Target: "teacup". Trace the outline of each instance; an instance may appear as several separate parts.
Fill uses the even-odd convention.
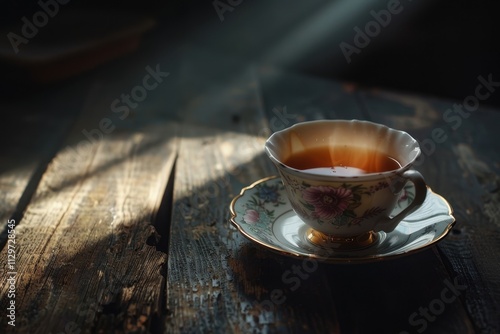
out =
[[[410,168],[420,153],[418,142],[407,133],[368,121],[350,120],[322,120],[299,123],[271,135],[264,146],[268,156],[277,167],[292,207],[300,219],[310,227],[307,237],[313,244],[338,250],[360,248],[366,247],[376,242],[379,231],[392,232],[402,220],[424,202],[427,192],[426,184],[421,174]],[[396,216],[390,216],[407,181],[414,183],[415,193],[413,201]]]

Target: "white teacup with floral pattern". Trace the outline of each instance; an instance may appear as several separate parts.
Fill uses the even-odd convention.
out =
[[[311,228],[308,232],[308,239],[315,244],[340,250],[366,247],[377,241],[378,231],[390,232],[395,229],[402,219],[421,205],[426,198],[427,188],[424,180],[419,172],[409,169],[421,152],[417,141],[405,132],[392,129],[386,126],[366,121],[350,120],[323,120],[299,123],[271,135],[265,145],[265,151],[277,168],[280,174],[292,207],[298,216]],[[286,165],[285,161],[292,155],[326,145],[340,146],[360,152],[367,150],[376,150],[393,158],[401,165],[397,169],[354,175],[319,175],[309,170],[302,170]],[[402,190],[407,182],[413,182],[415,187],[415,197],[408,207],[392,218],[391,213],[395,206]]]

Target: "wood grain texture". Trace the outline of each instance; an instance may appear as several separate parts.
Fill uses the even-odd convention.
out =
[[[16,228],[17,305],[16,331],[34,333],[89,332],[147,332],[158,323],[163,314],[164,274],[166,255],[158,244],[160,237],[154,226],[161,199],[172,171],[176,156],[178,124],[170,122],[145,104],[137,113],[123,120],[115,119],[113,130],[93,139],[84,135],[84,130],[98,129],[102,119],[110,117],[109,103],[129,86],[130,82],[118,84],[107,81],[92,85],[82,113],[61,149],[48,166],[22,219]],[[6,283],[1,281],[2,308],[6,307]],[[0,265],[4,268],[7,257],[5,248],[1,253]],[[2,316],[0,327],[7,328],[6,318]]]
[[[63,330],[75,326],[87,332],[96,325],[99,329],[138,330],[143,332],[150,326],[154,316],[161,316],[160,304],[163,280],[161,272],[166,257],[153,246],[156,235],[152,223],[174,159],[175,149],[171,139],[163,136],[163,131],[149,129],[149,134],[136,133],[134,140],[109,140],[90,146],[87,159],[72,161],[64,151],[55,159],[46,173],[21,224],[17,228],[17,256],[18,278],[17,289],[22,292],[17,300],[19,311],[17,327],[32,332],[44,333]],[[71,172],[77,175],[71,185],[62,184],[66,178],[72,178]],[[4,284],[1,295],[6,293]]]
[[[256,84],[252,72],[236,68],[235,82],[227,87],[210,79],[217,76],[216,70],[201,65],[192,70],[199,80],[192,85],[188,82],[184,83],[189,93],[186,97],[186,109],[182,116],[184,124],[181,136],[175,175],[172,218],[169,247],[169,258],[167,274],[167,310],[166,333],[213,332],[247,332],[265,327],[258,320],[259,311],[252,311],[252,296],[244,296],[238,287],[239,275],[232,268],[238,263],[231,259],[245,241],[229,223],[229,203],[243,185],[250,180],[256,180],[273,171],[262,155],[264,138],[247,134],[257,133],[260,126],[254,119],[264,121],[255,92]],[[208,83],[204,87],[201,82]]]
[[[73,109],[71,113],[66,111],[68,103],[66,99],[57,99],[41,94],[37,94],[28,100],[20,101],[16,99],[2,101],[0,108],[3,114],[3,122],[0,133],[0,140],[3,144],[0,156],[0,245],[4,244],[6,235],[4,230],[7,220],[11,218],[18,220],[22,217],[22,213],[36,189],[38,183],[48,163],[56,153],[69,128],[77,117],[80,110]],[[75,102],[79,102],[80,96],[68,93]]]
[[[492,110],[476,111],[467,118],[462,118],[456,113],[452,122],[444,116],[447,110],[451,108],[455,102],[413,97],[413,105],[425,106],[430,112],[426,113],[428,118],[422,118],[415,112],[408,111],[402,124],[401,113],[394,112],[394,115],[378,112],[384,109],[394,110],[393,105],[397,99],[391,94],[372,92],[363,95],[364,101],[374,120],[392,126],[399,124],[419,140],[423,150],[422,158],[416,168],[422,172],[428,184],[436,191],[444,196],[452,205],[457,222],[451,234],[437,246],[448,269],[450,278],[458,277],[468,288],[462,298],[464,308],[472,321],[473,328],[480,333],[494,333],[500,331],[500,269],[497,265],[500,241],[500,231],[498,221],[500,204],[497,195],[499,175],[498,162],[499,143],[496,127],[500,119],[500,115]]]
[[[482,333],[491,333],[500,332],[500,268],[497,264],[500,251],[500,199],[498,195],[498,185],[500,180],[498,164],[500,160],[500,149],[498,131],[496,125],[500,120],[500,115],[496,113],[483,113],[479,111],[470,117],[477,118],[468,120],[450,136],[450,149],[451,157],[458,165],[458,172],[455,177],[460,182],[460,192],[449,193],[450,199],[459,210],[461,224],[455,235],[460,240],[456,243],[448,242],[444,243],[442,249],[444,254],[453,254],[459,258],[450,261],[453,269],[458,272],[462,272],[470,289],[466,299],[467,309],[474,318],[478,331]]]

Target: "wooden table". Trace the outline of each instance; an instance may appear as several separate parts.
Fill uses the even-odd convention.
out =
[[[487,107],[487,97],[474,112],[449,113],[454,104],[474,103],[477,90],[460,102],[392,92],[306,76],[269,67],[244,63],[200,49],[185,47],[164,54],[151,52],[133,55],[65,83],[48,87],[39,93],[0,102],[7,119],[2,125],[0,163],[1,284],[0,332],[33,333],[360,333],[500,333],[500,160],[499,111]],[[450,234],[436,246],[410,256],[375,263],[344,265],[319,263],[314,272],[300,277],[298,288],[282,281],[283,274],[301,265],[302,260],[273,253],[244,238],[230,223],[229,203],[242,187],[277,172],[263,152],[264,139],[271,133],[298,122],[316,119],[366,119],[407,131],[425,145],[423,163],[418,167],[431,187],[451,203],[457,223]],[[454,285],[455,297],[438,307],[444,289]],[[480,95],[500,94],[497,86],[480,88]],[[7,309],[15,302],[15,327],[10,326]],[[268,306],[276,291],[280,292],[280,306]],[[477,73],[486,80],[491,73]],[[9,250],[16,260],[8,262]]]

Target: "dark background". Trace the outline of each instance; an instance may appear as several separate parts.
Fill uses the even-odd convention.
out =
[[[322,0],[289,2],[244,0],[231,11],[224,12],[224,21],[220,20],[212,1],[157,1],[153,0],[131,1],[72,1],[59,7],[59,11],[27,45],[20,45],[20,53],[14,54],[7,37],[8,31],[20,33],[21,18],[25,16],[31,21],[33,14],[41,10],[38,2],[10,0],[2,4],[0,44],[2,48],[0,63],[2,79],[0,96],[6,99],[17,97],[27,92],[44,90],[110,63],[119,61],[119,55],[98,62],[60,79],[33,78],[32,69],[47,66],[47,54],[53,55],[51,67],[62,61],[57,48],[69,42],[77,43],[78,39],[98,39],[112,32],[132,26],[140,16],[156,20],[156,26],[144,34],[141,43],[165,53],[184,44],[194,45],[250,63],[269,64],[276,67],[326,78],[354,82],[367,86],[453,99],[461,102],[466,96],[474,94],[478,75],[486,77],[491,73],[494,81],[500,81],[498,7],[497,1],[461,1],[401,0],[402,12],[392,16],[390,24],[382,29],[359,54],[353,54],[351,64],[346,61],[339,46],[342,41],[353,45],[356,26],[363,30],[367,22],[374,20],[369,11],[386,9],[388,1]],[[500,107],[499,93],[492,96],[483,104]],[[36,55],[41,49],[44,53],[43,62]]]

